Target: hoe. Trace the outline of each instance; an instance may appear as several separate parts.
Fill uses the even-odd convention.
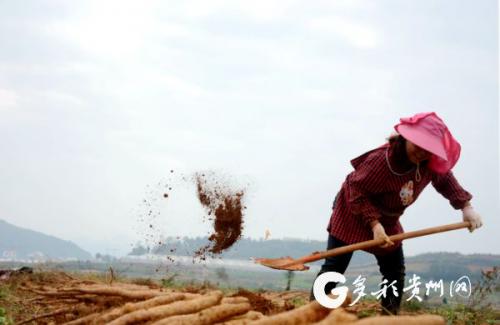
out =
[[[268,267],[279,270],[300,271],[308,270],[310,268],[304,264],[309,263],[330,257],[361,250],[377,247],[385,243],[383,239],[376,240],[375,239],[344,246],[321,252],[315,252],[310,255],[295,259],[290,257],[274,258],[255,258],[255,262]],[[389,236],[390,241],[401,241],[407,239],[424,236],[432,234],[445,232],[470,227],[470,222],[461,222],[418,230]]]

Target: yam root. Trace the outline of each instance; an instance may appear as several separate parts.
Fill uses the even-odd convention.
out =
[[[109,286],[112,287],[117,287],[128,290],[148,290],[153,289],[147,285],[143,285],[130,283],[115,283]]]
[[[354,324],[358,319],[356,315],[346,312],[344,309],[340,308],[334,310],[330,312],[326,318],[315,324],[319,325],[338,324]]]
[[[138,310],[120,317],[109,323],[111,325],[115,325],[136,324],[140,322],[152,321],[176,315],[181,315],[194,313],[217,304],[221,301],[223,294],[219,291],[215,291],[201,297],[186,301],[179,301],[166,305],[157,306],[146,310]]]
[[[182,292],[185,296],[185,298],[186,300],[198,298],[204,296],[201,294],[196,293]]]
[[[88,315],[71,321],[63,324],[64,325],[73,325],[90,324],[98,315],[99,317],[99,313],[93,313]]]
[[[74,293],[93,294],[103,296],[118,296],[130,299],[147,299],[166,294],[166,293],[160,291],[150,290],[129,290],[118,287],[108,286],[94,286],[90,287],[82,287],[76,288],[62,289],[58,292],[59,294],[70,293]]]
[[[17,323],[18,325],[25,324],[38,320],[45,318],[51,317],[63,314],[72,312],[75,308],[75,307],[67,307],[59,309],[58,310],[39,315],[35,316],[21,322]]]
[[[223,325],[244,325],[249,324],[254,321],[265,317],[262,313],[255,311],[251,310],[246,313],[245,314],[233,317],[226,321],[216,324]]]
[[[222,299],[221,304],[236,304],[247,303],[249,302],[248,298],[244,297],[240,297],[236,296],[238,297],[226,297]]]
[[[446,324],[445,320],[441,316],[433,315],[421,315],[417,316],[383,316],[367,318],[358,321],[352,324],[354,325],[442,325]]]
[[[28,291],[44,296],[54,296],[58,297],[71,296],[79,294],[79,293],[80,292],[72,290],[74,291],[68,289],[63,292],[53,290],[47,291],[35,289],[31,289]]]
[[[231,320],[245,320],[243,319],[250,320],[257,320],[265,317],[261,312],[253,311],[255,310],[251,310],[246,313],[242,315],[236,316],[230,319]]]
[[[156,297],[143,301],[135,303],[128,303],[123,306],[115,308],[108,312],[103,314],[94,320],[93,324],[103,324],[107,323],[124,315],[139,310],[144,309],[148,309],[154,307],[171,303],[175,301],[184,300],[186,296],[182,293],[172,293],[165,295]]]
[[[209,325],[229,318],[236,315],[240,315],[245,313],[249,311],[251,307],[249,303],[231,304],[224,304],[211,307],[207,309],[201,311],[195,314],[169,317],[152,324],[155,325],[188,325],[192,324],[203,325]]]
[[[312,322],[316,322],[324,318],[331,310],[320,305],[316,300],[305,305],[287,312],[275,315],[258,320],[252,323],[256,325],[276,325],[307,324]]]

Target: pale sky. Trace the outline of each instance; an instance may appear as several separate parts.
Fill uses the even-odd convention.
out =
[[[498,43],[498,1],[347,0],[327,1],[53,1],[0,1],[0,219],[72,241],[92,252],[123,254],[146,235],[145,224],[137,219],[147,212],[141,202],[151,198],[158,182],[176,184],[169,199],[155,203],[161,213],[155,220],[155,236],[205,235],[210,226],[202,221],[203,212],[190,185],[180,181],[180,177],[201,170],[215,170],[247,188],[244,237],[260,238],[269,228],[272,238],[293,237],[326,240],[332,200],[350,169],[349,160],[383,143],[401,117],[424,111],[437,111],[463,146],[462,156],[454,171],[461,184],[475,196],[471,204],[483,215],[485,227],[472,234],[462,231],[407,241],[404,247],[408,255],[431,251],[500,254],[499,184]],[[417,202],[407,210],[401,221],[407,231],[461,221],[461,212],[454,210],[430,185]]]

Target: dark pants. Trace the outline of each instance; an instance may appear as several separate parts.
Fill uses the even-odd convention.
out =
[[[398,297],[394,296],[392,288],[388,288],[386,297],[382,299],[381,303],[383,308],[384,313],[398,314],[404,285],[405,269],[405,264],[402,246],[397,249],[384,255],[375,255],[381,273],[384,279],[388,279],[387,286],[388,286],[395,280],[398,282],[394,285],[397,289]],[[326,272],[336,272],[344,274],[350,262],[353,253],[348,253],[342,255],[326,258],[317,276],[318,276]],[[327,250],[347,245],[330,234],[329,234]],[[332,289],[336,287],[336,283],[332,282],[325,285],[325,293],[330,293]],[[312,290],[311,291],[311,300],[315,300]],[[365,292],[368,296],[370,293],[366,291]]]

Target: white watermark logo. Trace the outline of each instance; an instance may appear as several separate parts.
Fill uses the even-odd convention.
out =
[[[345,300],[347,296],[348,288],[344,286],[334,288],[331,292],[337,298],[331,298],[325,294],[325,285],[331,282],[341,283],[345,283],[346,279],[342,274],[335,272],[326,272],[317,277],[317,278],[314,282],[313,289],[313,293],[317,301],[323,306],[327,308],[332,308],[332,309],[340,307]]]
[[[344,303],[347,297],[348,287],[344,285],[333,289],[329,292],[325,293],[325,288],[328,283],[346,284],[346,279],[343,274],[336,272],[325,272],[318,276],[314,282],[313,289],[313,293],[317,301],[323,306],[327,308],[338,308]],[[449,289],[450,297],[457,295],[463,298],[469,298],[472,292],[472,288],[470,280],[468,276],[461,276],[458,280],[450,282]],[[409,285],[403,288],[402,292],[409,292],[409,297],[405,300],[409,301],[415,299],[422,302],[420,295],[421,278],[414,273],[409,280]],[[379,299],[386,297],[388,290],[392,291],[392,294],[397,297],[401,294],[396,287],[397,281],[395,280],[390,283],[385,279],[379,284],[381,289],[377,291],[371,292],[371,295]],[[366,278],[359,275],[353,282],[354,289],[353,291],[354,299],[348,306],[352,306],[358,302],[362,297],[366,296],[365,289]],[[445,293],[444,282],[441,278],[439,281],[430,280],[424,284],[425,289],[424,296],[430,296],[431,292],[438,293],[441,298]]]

